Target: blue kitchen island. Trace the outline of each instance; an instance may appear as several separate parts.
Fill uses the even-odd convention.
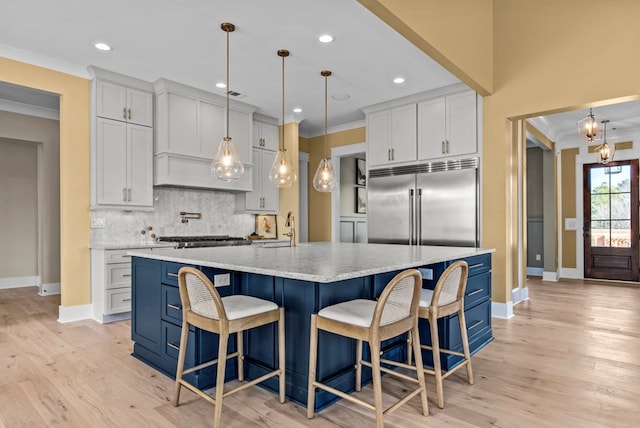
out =
[[[409,268],[419,268],[423,274],[423,288],[433,288],[439,276],[450,263],[456,260],[466,260],[470,268],[465,303],[465,313],[472,355],[492,340],[491,315],[491,249],[373,244],[329,243],[306,243],[295,247],[263,247],[249,246],[140,250],[132,251],[132,339],[134,343],[133,356],[171,377],[175,376],[182,320],[181,305],[177,284],[177,272],[183,266],[194,266],[203,271],[214,283],[221,295],[244,294],[272,301],[285,308],[286,354],[286,395],[288,399],[306,406],[310,325],[310,316],[325,306],[357,298],[375,299],[390,279],[400,271]],[[354,390],[355,342],[350,339],[320,331],[317,372],[319,377],[337,389],[349,392]],[[244,340],[246,379],[257,378],[277,363],[276,329],[273,324],[246,332]],[[218,335],[192,328],[188,342],[187,365],[195,366],[217,355]],[[439,321],[441,346],[461,350],[460,333],[455,315]],[[384,358],[406,360],[406,337],[399,337],[383,343]],[[202,388],[215,385],[215,367],[191,375],[190,381]],[[326,391],[316,391],[316,409],[323,408],[338,398]],[[429,323],[420,319],[421,342],[430,343]],[[236,378],[235,360],[228,360],[226,380]],[[443,369],[458,364],[457,356],[443,356]],[[277,377],[260,384],[266,388],[277,392]],[[423,351],[425,365],[432,362],[431,354]],[[235,337],[230,342],[230,353],[235,350]],[[370,372],[363,371],[364,380],[370,379]]]

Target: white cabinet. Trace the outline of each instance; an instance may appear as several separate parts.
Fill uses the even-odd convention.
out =
[[[342,216],[340,220],[340,242],[359,243],[368,243],[367,234],[367,226],[366,217],[346,217]]]
[[[273,125],[268,124],[254,121],[253,126],[253,147],[257,148],[261,148],[274,151],[278,150],[279,135],[278,134],[278,127]]]
[[[476,95],[473,91],[466,91],[423,101],[418,104],[418,159],[423,160],[468,154],[477,152],[477,118]]]
[[[416,120],[416,103],[405,105],[367,114],[367,136],[368,150],[367,159],[370,167],[415,161],[417,157],[416,148],[417,135]]]
[[[97,116],[125,122],[137,124],[151,127],[153,124],[153,97],[151,93],[127,87],[107,81],[97,80],[96,96],[96,112]]]
[[[241,191],[252,191],[252,182],[253,162],[251,148],[253,117],[255,107],[233,101],[229,110],[229,134],[233,139],[241,159],[245,166],[245,172],[239,180],[228,182],[217,180],[211,172],[211,163],[219,145],[226,132],[226,97],[214,94],[164,79],[160,79],[154,84],[156,93],[156,122],[155,173],[154,184],[163,185]]]
[[[153,132],[152,128],[97,117],[96,122],[95,161],[95,190],[96,204],[104,206],[128,206],[149,207],[153,206]]]
[[[115,321],[130,318],[131,304],[131,257],[125,254],[134,248],[128,249],[91,249],[91,289],[93,313],[93,318],[102,323]]]

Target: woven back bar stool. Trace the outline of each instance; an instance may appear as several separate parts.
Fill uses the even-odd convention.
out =
[[[421,273],[413,268],[397,274],[385,287],[377,301],[361,299],[352,300],[323,308],[311,317],[311,326],[307,418],[313,418],[315,403],[315,389],[320,388],[347,400],[364,406],[376,412],[376,427],[383,428],[383,417],[414,397],[420,395],[423,415],[428,416],[428,406],[418,331],[418,320],[417,313],[422,283]],[[316,371],[319,329],[357,340],[356,351],[356,364],[355,391],[361,391],[362,364],[372,369],[374,400],[373,404],[369,403],[324,384],[316,379]],[[413,340],[409,350],[414,352],[417,367],[380,358],[380,342],[395,337],[411,331]],[[381,371],[417,384],[418,386],[385,410],[382,407]],[[415,371],[416,378],[380,366],[382,362]],[[369,342],[371,361],[364,361],[362,357],[363,341]]]
[[[186,387],[201,397],[214,404],[214,428],[221,427],[222,401],[225,397],[275,376],[279,376],[279,399],[282,404],[285,400],[285,349],[284,326],[284,309],[269,301],[245,295],[232,295],[221,298],[211,281],[199,270],[189,267],[182,267],[177,275],[182,306],[183,320],[177,368],[173,405],[178,406],[181,388]],[[278,322],[278,343],[279,367],[264,375],[228,391],[224,391],[225,368],[227,359],[237,358],[238,380],[244,382],[243,351],[243,331],[268,324]],[[186,370],[184,369],[185,357],[187,350],[187,341],[190,325],[219,335],[219,345],[217,358]],[[205,368],[217,364],[215,398],[209,395],[184,379],[185,375]],[[237,333],[237,351],[227,355],[229,335]]]
[[[468,274],[468,264],[463,261],[456,261],[449,266],[440,277],[433,290],[422,289],[419,310],[419,317],[429,321],[432,346],[421,345],[422,349],[430,350],[433,355],[433,370],[425,367],[424,372],[435,376],[438,408],[444,408],[443,380],[461,368],[466,367],[468,384],[474,384],[473,373],[471,363],[467,331],[464,313],[464,298]],[[441,348],[439,344],[438,319],[457,313],[463,349],[462,353],[454,350]],[[441,369],[441,353],[463,357],[463,361],[446,372]]]

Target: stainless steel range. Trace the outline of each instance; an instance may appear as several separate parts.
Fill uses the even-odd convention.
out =
[[[228,235],[208,235],[206,236],[163,236],[158,238],[159,241],[164,242],[169,242],[173,243],[175,248],[184,248],[205,247],[224,246],[251,245],[251,241],[245,238],[239,237],[232,237]]]

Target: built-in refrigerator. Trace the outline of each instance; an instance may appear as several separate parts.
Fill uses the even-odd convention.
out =
[[[434,162],[416,165],[370,170],[367,186],[367,209],[368,243],[379,243],[479,247],[479,207],[478,158]]]

